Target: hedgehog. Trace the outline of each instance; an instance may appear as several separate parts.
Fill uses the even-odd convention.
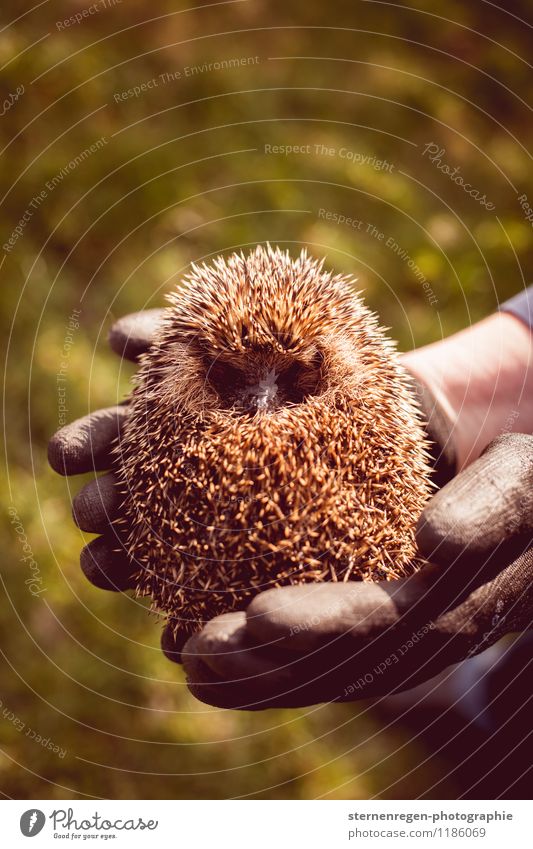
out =
[[[414,537],[415,523],[431,491],[427,446],[419,412],[394,345],[354,288],[354,278],[324,270],[324,262],[310,257],[304,249],[294,261],[286,251],[268,246],[193,266],[179,288],[171,295],[159,333],[140,363],[120,444],[115,448],[122,505],[116,529],[134,565],[137,595],[151,597],[153,609],[170,620],[176,630],[189,635],[219,613],[244,608],[255,594],[272,587],[306,582],[397,579],[419,569]]]

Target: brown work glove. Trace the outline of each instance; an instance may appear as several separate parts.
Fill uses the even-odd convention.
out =
[[[438,565],[402,581],[382,584],[329,584],[271,590],[256,597],[246,612],[217,617],[189,641],[184,657],[192,691],[207,702],[235,707],[303,704],[334,699],[362,698],[413,686],[456,660],[484,649],[503,633],[530,625],[510,614],[521,599],[520,577],[529,563],[528,555],[511,562],[515,546],[523,546],[524,514],[531,516],[531,472],[531,454],[526,458],[530,438],[518,435],[506,437],[430,502],[419,527],[421,553]],[[74,519],[82,530],[103,534],[82,550],[81,568],[92,583],[107,590],[131,589],[135,565],[129,562],[110,526],[120,506],[113,473],[97,478],[81,490],[73,504]],[[111,448],[127,415],[127,405],[100,410],[60,430],[50,442],[49,457],[53,469],[67,475],[110,468]],[[115,352],[135,362],[150,345],[164,311],[152,310],[123,318],[111,329],[110,344]],[[436,479],[443,483],[454,472],[448,425],[422,384],[414,385],[428,419],[435,450]],[[163,631],[162,649],[173,660],[179,661],[183,638],[175,637],[172,622]],[[493,491],[494,466],[503,484]],[[500,595],[490,603],[495,587]]]

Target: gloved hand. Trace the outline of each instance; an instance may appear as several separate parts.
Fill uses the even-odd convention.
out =
[[[419,531],[421,553],[437,564],[404,581],[380,584],[331,584],[291,587],[260,594],[244,614],[231,614],[215,619],[189,641],[184,657],[192,691],[201,699],[226,706],[261,708],[276,704],[305,704],[332,699],[361,698],[413,686],[464,656],[484,649],[504,632],[529,626],[502,612],[503,601],[520,595],[519,577],[529,563],[526,556],[512,563],[513,545],[522,545],[522,534],[532,532],[522,516],[532,515],[523,492],[531,491],[531,476],[523,483],[525,472],[516,473],[513,456],[531,472],[531,437],[509,436],[494,447],[505,455],[498,473],[506,482],[492,505],[486,500],[492,491],[492,450],[444,490],[456,513],[448,512],[444,494],[435,497],[426,510]],[[118,506],[114,475],[106,475],[87,485],[74,499],[73,512],[76,523],[84,530],[103,534],[82,550],[82,569],[92,583],[104,589],[121,590],[131,588],[133,568],[108,525],[116,517]],[[50,442],[49,457],[52,467],[64,475],[110,468],[112,444],[118,437],[128,409],[126,405],[98,411],[60,430]],[[150,346],[163,310],[153,310],[121,318],[110,331],[111,348],[133,362]],[[436,478],[442,483],[453,474],[454,460],[447,421],[422,383],[413,384],[426,416],[435,448]],[[182,640],[176,639],[172,622],[163,630],[162,649],[171,660],[179,661]],[[495,586],[499,589],[498,570],[502,575],[513,566],[513,572],[491,610],[489,600]],[[486,613],[469,619],[469,612],[479,601]],[[467,633],[472,642],[464,649]],[[483,520],[491,532],[484,533]]]
[[[83,548],[80,557],[81,567],[87,579],[98,588],[114,591],[132,590],[135,567],[128,559],[119,540],[110,524],[117,516],[121,500],[116,487],[117,480],[112,471],[88,483],[73,500],[73,519],[82,531],[102,534]],[[88,472],[109,470],[112,466],[112,448],[119,436],[127,415],[128,403],[94,412],[60,429],[50,440],[48,454],[49,463],[57,473],[69,476]],[[119,356],[134,362],[149,348],[164,313],[164,309],[152,309],[124,317],[115,323],[109,333],[109,345]],[[171,622],[163,630],[162,649],[173,660],[177,660],[178,643]]]
[[[181,652],[191,691],[201,700],[220,707],[255,709],[309,705],[314,703],[375,697],[408,689],[436,675],[447,666],[484,650],[506,633],[533,628],[533,435],[507,434],[493,441],[480,458],[438,492],[427,505],[417,527],[417,543],[422,554],[431,564],[404,580],[378,583],[323,583],[269,590],[258,595],[243,613],[229,613],[214,619],[188,641]]]

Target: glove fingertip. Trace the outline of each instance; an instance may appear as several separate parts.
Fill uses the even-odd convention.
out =
[[[134,362],[138,361],[139,357],[148,350],[153,342],[165,314],[165,310],[161,308],[155,308],[124,316],[115,322],[111,327],[108,334],[108,342],[112,350],[119,356]]]
[[[124,551],[117,550],[117,541],[113,538],[101,536],[92,541],[82,549],[80,556],[80,566],[86,578],[97,588],[112,591],[124,591],[135,587],[135,566],[126,556]]]
[[[111,473],[97,478],[89,483],[76,494],[72,503],[72,513],[74,522],[81,530],[91,533],[105,533],[114,519],[118,518],[122,497],[117,486],[118,482],[117,477]]]
[[[255,710],[262,709],[262,705],[257,703],[255,698],[250,698],[250,694],[246,692],[246,688],[222,680],[207,666],[197,652],[196,635],[192,635],[186,642],[182,651],[182,659],[188,690],[197,700],[212,707],[235,710]]]
[[[167,623],[162,632],[161,637],[161,649],[166,658],[174,663],[181,664],[182,660],[181,652],[190,635],[176,627],[176,622],[172,620]]]
[[[57,473],[63,476],[68,476],[70,472],[67,447],[63,438],[62,429],[53,435],[48,444],[47,453],[48,462],[51,468]]]
[[[120,434],[128,414],[128,406],[118,405],[93,412],[64,426],[51,437],[48,446],[48,461],[53,470],[64,476],[107,470],[111,466],[113,457],[112,446]]]

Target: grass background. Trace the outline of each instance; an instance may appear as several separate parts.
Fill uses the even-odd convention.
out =
[[[10,252],[1,251],[2,338],[5,344],[3,525],[0,704],[0,790],[8,797],[221,798],[372,798],[452,797],[461,792],[460,781],[447,778],[448,765],[405,729],[387,727],[367,703],[248,715],[210,709],[188,696],[181,673],[158,652],[160,627],[139,603],[94,589],[82,578],[77,562],[85,537],[70,522],[70,499],[86,479],[63,480],[46,467],[46,442],[59,424],[57,380],[71,310],[81,310],[67,362],[67,420],[125,397],[133,370],[106,350],[105,335],[112,321],[126,312],[159,305],[191,261],[266,240],[297,250],[304,245],[337,270],[355,274],[366,298],[404,349],[440,338],[482,317],[532,279],[531,232],[517,197],[530,191],[530,66],[526,61],[531,35],[529,2],[463,4],[454,0],[412,6],[342,0],[324,4],[254,0],[189,7],[183,2],[122,0],[67,26],[62,22],[91,5],[77,0],[47,0],[31,12],[14,0],[3,0],[0,12],[0,84],[3,99],[24,85],[24,93],[0,116],[3,245],[27,209],[33,214]],[[430,142],[446,150],[442,158],[496,207],[489,212],[423,155]],[[15,509],[40,572],[43,592],[35,599],[25,583],[30,573],[8,510]],[[265,145],[308,145],[312,152],[287,155],[265,152]],[[359,229],[324,220],[322,209],[362,221]],[[69,170],[69,163],[102,137],[103,147]],[[249,63],[219,70],[200,67],[234,57]],[[413,266],[429,283],[437,301],[431,305]],[[144,83],[141,95],[121,100],[116,95]],[[388,161],[388,169],[360,163],[364,156]],[[341,156],[342,148],[357,153],[358,163]],[[385,244],[391,238],[405,254],[403,258]],[[35,210],[31,200],[44,189],[46,196]],[[67,169],[52,191],[45,184]],[[334,154],[315,153],[315,145],[326,145]]]

